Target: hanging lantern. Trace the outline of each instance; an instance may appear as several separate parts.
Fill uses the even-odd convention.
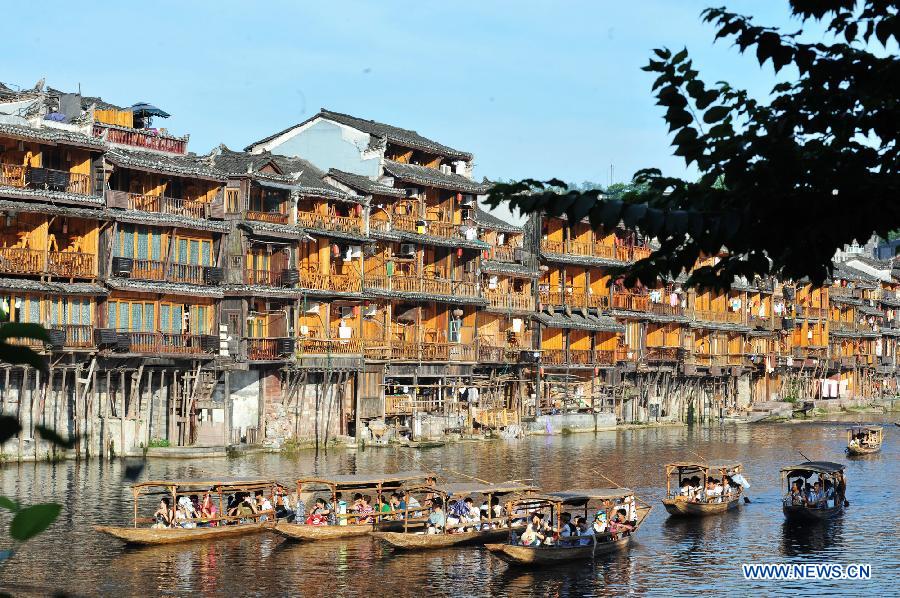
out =
[[[457,248],[457,257],[460,258],[463,256],[463,249],[461,248]]]
[[[596,378],[599,374],[599,367],[594,367],[594,375]]]
[[[419,234],[425,234],[426,230],[426,224],[425,220],[417,220],[416,223],[416,232]]]
[[[360,313],[360,306],[358,305],[354,305],[352,310],[353,314],[354,317],[358,317]]]
[[[338,245],[333,243],[332,248],[332,255],[337,258],[340,254],[340,249]]]
[[[460,318],[462,317],[464,313],[462,309],[458,308],[455,308],[452,313],[455,318]]]
[[[540,367],[539,368],[539,375],[543,377],[545,372],[544,367],[542,366]]]
[[[459,192],[456,194],[456,198],[458,202],[462,202],[463,196],[463,194]]]
[[[356,214],[357,216],[361,216],[363,211],[363,206],[360,204],[356,204],[355,208]]]

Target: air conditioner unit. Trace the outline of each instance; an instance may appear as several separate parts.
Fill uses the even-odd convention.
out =
[[[415,244],[405,243],[400,245],[400,250],[398,255],[408,257],[413,257],[416,253],[416,248]]]
[[[448,164],[442,164],[440,167],[440,171],[444,174],[452,174],[453,172],[452,166]]]
[[[421,189],[414,187],[408,187],[410,188],[406,188],[406,193],[407,197],[414,198],[415,198],[419,197],[421,193]]]
[[[465,194],[460,201],[460,206],[464,206],[475,207],[475,196],[473,195]]]
[[[340,306],[340,319],[350,319],[354,317],[354,306]]]
[[[124,257],[114,257],[112,260],[112,275],[118,277],[129,277],[133,268],[133,259]]]

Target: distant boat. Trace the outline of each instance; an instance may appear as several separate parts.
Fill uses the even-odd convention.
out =
[[[876,453],[880,451],[883,441],[883,426],[856,425],[847,429],[847,453],[852,456],[856,456]]]

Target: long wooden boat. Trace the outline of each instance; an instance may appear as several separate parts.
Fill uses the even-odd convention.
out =
[[[683,461],[666,465],[666,496],[662,501],[667,512],[672,516],[695,517],[701,517],[721,514],[739,508],[742,503],[742,487],[738,485],[735,491],[713,500],[691,499],[687,496],[679,495],[678,490],[684,481],[695,475],[703,489],[714,473],[721,484],[729,477],[742,475],[742,463],[735,461]],[[672,488],[672,481],[676,481],[675,489]]]
[[[509,542],[486,544],[485,548],[494,556],[513,566],[542,566],[572,561],[587,560],[627,549],[652,508],[647,506],[635,508],[637,513],[634,528],[628,535],[614,537],[609,534],[598,534],[565,539],[554,545],[525,546]],[[529,512],[550,510],[551,522],[555,516],[558,530],[559,516],[564,505],[583,506],[587,515],[588,505],[593,501],[603,501],[604,506],[613,501],[624,503],[635,500],[633,493],[627,489],[599,489],[575,490],[539,496],[528,497],[525,501]],[[511,503],[510,508],[515,509],[516,505]]]
[[[816,462],[806,462],[782,468],[781,473],[783,484],[786,491],[783,499],[783,513],[788,520],[808,521],[818,521],[827,520],[841,515],[847,503],[845,499],[846,483],[844,473],[845,465],[831,462],[818,461]],[[803,481],[818,473],[819,480],[827,480],[834,490],[833,498],[818,505],[795,504],[790,497],[791,480],[798,481]]]
[[[160,545],[202,540],[208,540],[256,533],[264,531],[272,526],[271,522],[250,523],[209,527],[201,527],[188,529],[182,528],[171,528],[155,529],[144,527],[110,526],[94,525],[93,529],[98,532],[103,533],[133,545]]]
[[[221,515],[225,510],[225,495],[246,493],[252,495],[258,491],[271,492],[277,483],[272,480],[234,480],[172,481],[167,480],[136,483],[131,488],[134,500],[133,525],[127,526],[94,525],[93,530],[134,545],[159,545],[236,536],[260,532],[274,525],[274,512],[259,512],[247,517],[231,517]],[[155,496],[170,500],[173,513],[179,497],[200,494],[218,495],[219,516],[205,520],[194,520],[194,524],[215,523],[208,527],[177,527],[159,528],[150,526],[154,519],[139,517],[139,501],[141,497]]]
[[[404,514],[402,531],[372,531],[373,536],[398,550],[429,549],[490,543],[505,537],[510,533],[510,517],[495,518],[492,514],[477,524],[462,523],[439,530],[435,533],[426,533],[427,522],[424,518],[416,516],[410,509],[420,513],[427,511],[427,507],[410,507],[410,495],[416,493],[424,494],[440,501],[445,509],[451,500],[463,501],[468,497],[482,497],[489,505],[493,504],[494,498],[511,493],[527,493],[536,490],[533,486],[516,482],[493,483],[455,483],[432,485],[409,489],[406,499],[407,508]],[[488,523],[492,528],[473,531],[465,531],[468,527]],[[423,498],[419,503],[425,505],[427,499]],[[521,531],[522,527],[511,528]]]
[[[464,532],[427,534],[423,533],[383,532],[372,532],[372,535],[397,549],[405,550],[439,548],[458,546],[486,544],[507,537],[510,532],[510,528],[498,528],[494,529]],[[521,531],[521,527],[516,528]]]
[[[386,493],[401,491],[409,483],[420,485],[431,478],[431,474],[419,471],[406,471],[388,474],[368,475],[357,474],[322,477],[305,477],[297,480],[297,496],[305,494],[325,496],[334,510],[339,503],[339,497],[344,494],[363,493],[375,494],[376,498]],[[279,522],[269,530],[288,539],[299,541],[317,541],[357,537],[370,534],[374,529],[387,530],[401,530],[404,524],[391,518],[398,516],[398,512],[391,511],[387,513],[374,512],[370,516],[376,519],[375,523],[359,524],[350,522],[355,516],[352,512],[334,513],[334,518],[343,520],[347,524],[315,525],[300,523]]]
[[[851,456],[858,456],[878,453],[881,449],[883,441],[883,427],[879,426],[856,425],[847,430],[847,454]]]

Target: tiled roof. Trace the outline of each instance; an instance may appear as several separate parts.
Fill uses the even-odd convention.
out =
[[[32,189],[0,185],[0,195],[5,197],[30,200],[57,202],[89,206],[101,206],[105,203],[103,197],[92,195],[85,195],[61,191],[54,191],[42,189]]]
[[[570,329],[578,329],[609,332],[625,332],[624,326],[608,316],[597,316],[589,313],[585,314],[574,312],[570,315],[560,312],[554,312],[552,315],[546,312],[536,312],[533,317],[547,327]]]
[[[230,223],[225,221],[208,219],[196,219],[182,216],[134,210],[110,209],[105,213],[110,219],[118,221],[155,226],[173,226],[213,232],[228,232],[230,228]]]
[[[449,158],[469,161],[473,158],[470,153],[457,150],[422,136],[415,131],[402,128],[333,111],[322,109],[319,113],[304,121],[250,144],[247,149],[257,145],[263,144],[291,131],[317,118],[324,118],[356,129],[395,144],[444,156]]]
[[[11,291],[22,291],[22,290],[45,293],[69,295],[106,295],[107,291],[103,286],[91,283],[67,283],[45,282],[27,279],[4,278],[0,278],[0,289]]]
[[[279,238],[301,239],[305,233],[297,225],[285,225],[247,220],[242,222],[238,225],[253,234],[260,236]]]
[[[64,144],[100,150],[104,149],[105,145],[102,140],[77,132],[49,126],[33,127],[11,124],[0,123],[0,135],[47,144]]]
[[[204,159],[193,154],[183,155],[157,153],[116,147],[105,154],[106,160],[119,167],[148,171],[177,176],[186,177],[201,178],[218,182],[225,182],[226,176],[220,171],[214,168]]]
[[[476,224],[483,228],[500,232],[517,233],[523,232],[523,228],[507,222],[495,216],[489,212],[477,207],[475,211],[475,220]]]
[[[368,177],[339,170],[332,168],[325,175],[345,185],[350,188],[367,195],[377,195],[399,197],[404,197],[406,194],[403,189],[394,188],[383,184]]]
[[[481,268],[483,272],[498,273],[533,278],[539,277],[539,271],[533,267],[520,263],[503,262],[492,260],[482,260],[481,264]]]
[[[110,278],[106,280],[109,287],[116,290],[123,290],[139,292],[146,292],[163,294],[193,296],[201,296],[217,298],[223,297],[223,292],[221,288],[208,286],[165,282],[147,281],[119,278]]]
[[[456,191],[471,193],[483,193],[489,189],[490,185],[482,183],[477,183],[459,174],[453,173],[445,173],[440,170],[417,165],[401,163],[385,159],[384,166],[384,172],[404,182]]]
[[[29,212],[65,216],[83,218],[87,218],[100,219],[104,214],[101,210],[96,209],[73,207],[68,207],[47,203],[36,203],[28,202],[0,200],[0,210],[8,211],[9,210]]]
[[[593,265],[602,266],[622,266],[626,262],[595,256],[587,256],[575,254],[565,254],[545,251],[541,251],[541,257],[549,262],[566,263],[577,265],[585,265],[589,266]]]

